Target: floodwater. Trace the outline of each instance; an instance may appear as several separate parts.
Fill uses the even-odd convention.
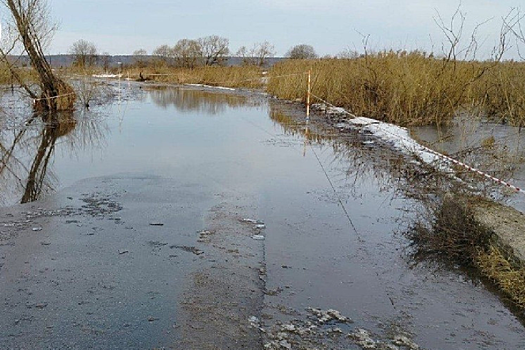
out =
[[[115,102],[63,117],[66,127],[51,128],[39,119],[31,121],[16,116],[14,107],[5,113],[1,137],[3,163],[1,176],[3,205],[38,200],[32,207],[20,206],[21,210],[57,203],[78,202],[92,203],[98,194],[113,191],[105,202],[116,227],[96,219],[76,222],[49,218],[49,226],[43,226],[46,240],[32,244],[33,231],[7,240],[1,248],[0,288],[3,305],[0,309],[0,341],[12,348],[61,347],[128,348],[171,347],[185,333],[176,328],[189,272],[206,264],[213,268],[219,258],[207,259],[189,233],[203,229],[210,211],[219,204],[233,207],[232,212],[265,222],[264,237],[253,256],[261,257],[265,270],[264,298],[257,311],[262,327],[270,330],[281,321],[305,326],[311,319],[307,308],[334,309],[354,322],[337,325],[344,334],[366,329],[375,341],[389,342],[395,334],[405,334],[421,347],[429,349],[512,349],[525,348],[525,330],[519,319],[484,284],[458,270],[445,270],[430,264],[414,265],[408,256],[408,243],[401,233],[417,218],[421,204],[407,195],[410,182],[403,177],[406,159],[355,132],[341,137],[319,129],[305,132],[305,124],[294,122],[290,110],[263,98],[185,89],[143,89],[137,84],[124,84]],[[318,337],[309,345],[324,348],[359,348],[352,338],[341,335],[329,325],[318,328]],[[182,247],[198,256],[168,253],[170,243],[175,250]],[[119,250],[111,259],[128,259],[109,261],[104,249]],[[92,225],[95,235],[83,234]],[[115,235],[97,235],[115,229]],[[122,270],[112,275],[112,265]],[[74,267],[61,268],[61,261]],[[65,247],[73,251],[58,254]],[[75,240],[65,237],[79,233]],[[91,293],[82,292],[84,285]]]
[[[459,115],[450,126],[438,127],[432,126],[416,127],[411,129],[413,136],[430,145],[433,149],[453,157],[490,175],[507,182],[519,188],[525,188],[525,132],[522,128],[477,117]],[[476,187],[489,192],[493,197],[525,213],[525,194],[506,189],[502,186],[478,176],[472,177],[468,181]]]

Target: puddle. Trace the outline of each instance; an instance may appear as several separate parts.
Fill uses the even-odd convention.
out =
[[[72,122],[66,129],[51,129],[37,118],[27,126],[24,118],[6,117],[1,122],[12,127],[1,131],[0,142],[4,149],[4,165],[1,173],[2,199],[5,205],[21,202],[26,192],[31,192],[31,201],[69,187],[81,180],[103,177],[101,187],[114,186],[123,194],[117,203],[84,196],[81,205],[118,209],[118,220],[104,221],[105,231],[94,230],[94,235],[83,232],[83,240],[102,236],[113,229],[132,232],[134,239],[112,251],[113,257],[139,264],[141,251],[149,256],[139,269],[146,279],[158,268],[165,284],[155,302],[161,316],[144,314],[141,321],[177,332],[167,320],[170,311],[162,308],[163,300],[175,304],[170,294],[185,277],[169,270],[155,259],[165,256],[176,265],[176,259],[186,259],[176,267],[181,271],[186,264],[216,264],[217,257],[205,244],[216,239],[215,230],[203,231],[202,216],[223,197],[233,200],[230,205],[239,216],[233,222],[250,230],[246,238],[250,245],[264,250],[265,295],[258,326],[266,330],[283,329],[294,336],[279,338],[279,330],[268,342],[276,346],[298,345],[298,331],[314,325],[311,310],[327,310],[353,322],[323,322],[320,330],[298,348],[358,348],[360,343],[439,349],[519,348],[525,346],[525,332],[520,322],[496,296],[458,271],[442,271],[423,266],[413,267],[406,258],[407,240],[400,234],[417,214],[418,202],[409,196],[410,188],[405,160],[398,154],[380,146],[366,135],[350,132],[342,139],[322,130],[305,130],[305,125],[294,123],[280,105],[234,95],[182,89],[141,89],[139,85],[123,83],[124,94],[113,104],[92,107],[67,117]],[[143,331],[144,338],[139,341],[123,330],[106,333],[115,338],[126,337],[122,344],[144,347],[168,346],[172,333]],[[155,177],[169,179],[153,191],[139,186],[143,181],[155,183]],[[123,291],[121,297],[146,306],[148,298],[134,292],[132,298]],[[147,220],[125,215],[147,210],[150,215]],[[140,280],[132,280],[135,291],[141,291]],[[250,213],[242,212],[241,202],[253,209]],[[143,238],[139,235],[140,227],[152,235]],[[119,309],[118,317],[126,318],[125,312]],[[238,255],[240,246],[229,250]],[[126,284],[114,281],[117,289]],[[130,179],[118,174],[135,174]],[[44,241],[54,247],[51,237]],[[209,278],[196,281],[204,285]],[[39,251],[48,246],[38,244]],[[132,270],[122,262],[125,271]]]

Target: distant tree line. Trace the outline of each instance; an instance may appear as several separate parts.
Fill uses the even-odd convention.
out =
[[[165,44],[158,47],[152,53],[157,60],[167,65],[186,68],[192,68],[200,66],[204,66],[225,65],[231,52],[229,48],[229,40],[225,38],[213,35],[197,39],[181,39],[172,47]],[[235,56],[241,58],[242,65],[261,66],[265,66],[269,58],[275,56],[275,49],[273,45],[267,41],[256,43],[249,47],[243,45],[236,51]],[[286,57],[292,59],[314,59],[318,57],[314,49],[311,45],[301,44],[293,47],[287,52]],[[137,50],[133,55],[140,56],[145,55],[145,50]]]
[[[231,54],[229,46],[229,39],[213,35],[197,39],[180,39],[172,48],[168,45],[162,45],[156,48],[153,53],[157,60],[171,66],[187,68],[194,68],[200,66],[221,66],[226,64],[228,58]],[[243,65],[263,66],[267,64],[267,60],[275,55],[274,46],[266,41],[265,42],[253,44],[250,48],[243,46],[235,53],[235,56],[240,57]]]
[[[133,52],[134,64],[143,68],[152,62],[170,67],[191,68],[203,66],[225,66],[232,55],[229,47],[229,39],[215,35],[194,39],[179,39],[174,46],[163,44],[154,49],[150,57],[145,49],[139,49]],[[102,65],[106,70],[111,62],[109,53],[99,54],[94,43],[82,39],[72,44],[69,52],[73,57],[73,66],[81,68],[87,68],[97,65]],[[260,43],[256,43],[251,46],[241,46],[233,55],[239,57],[242,65],[261,66],[267,65],[268,59],[275,56],[275,48],[271,43],[265,41]],[[312,45],[301,44],[292,47],[285,55],[290,59],[314,59],[318,57]]]

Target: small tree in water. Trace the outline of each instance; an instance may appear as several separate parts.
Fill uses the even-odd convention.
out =
[[[53,74],[51,67],[45,58],[43,50],[46,42],[50,37],[55,28],[50,25],[46,0],[1,0],[9,10],[11,15],[10,29],[14,38],[7,49],[0,49],[0,54],[8,66],[13,76],[35,101],[35,110],[47,112],[69,110],[73,109],[76,95],[72,87]],[[28,55],[31,65],[37,73],[40,91],[34,91],[32,87],[24,81],[15,65],[9,62],[8,57],[20,42],[23,46],[23,51]]]

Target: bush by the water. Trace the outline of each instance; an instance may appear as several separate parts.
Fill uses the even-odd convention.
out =
[[[509,253],[502,250],[494,237],[493,232],[479,222],[471,209],[469,200],[463,200],[451,195],[445,195],[443,200],[435,205],[430,213],[432,218],[430,222],[418,221],[405,234],[411,242],[413,258],[418,261],[430,258],[435,258],[447,264],[457,264],[461,266],[473,267],[499,287],[510,299],[515,304],[521,307],[525,307],[525,267],[515,260]]]

